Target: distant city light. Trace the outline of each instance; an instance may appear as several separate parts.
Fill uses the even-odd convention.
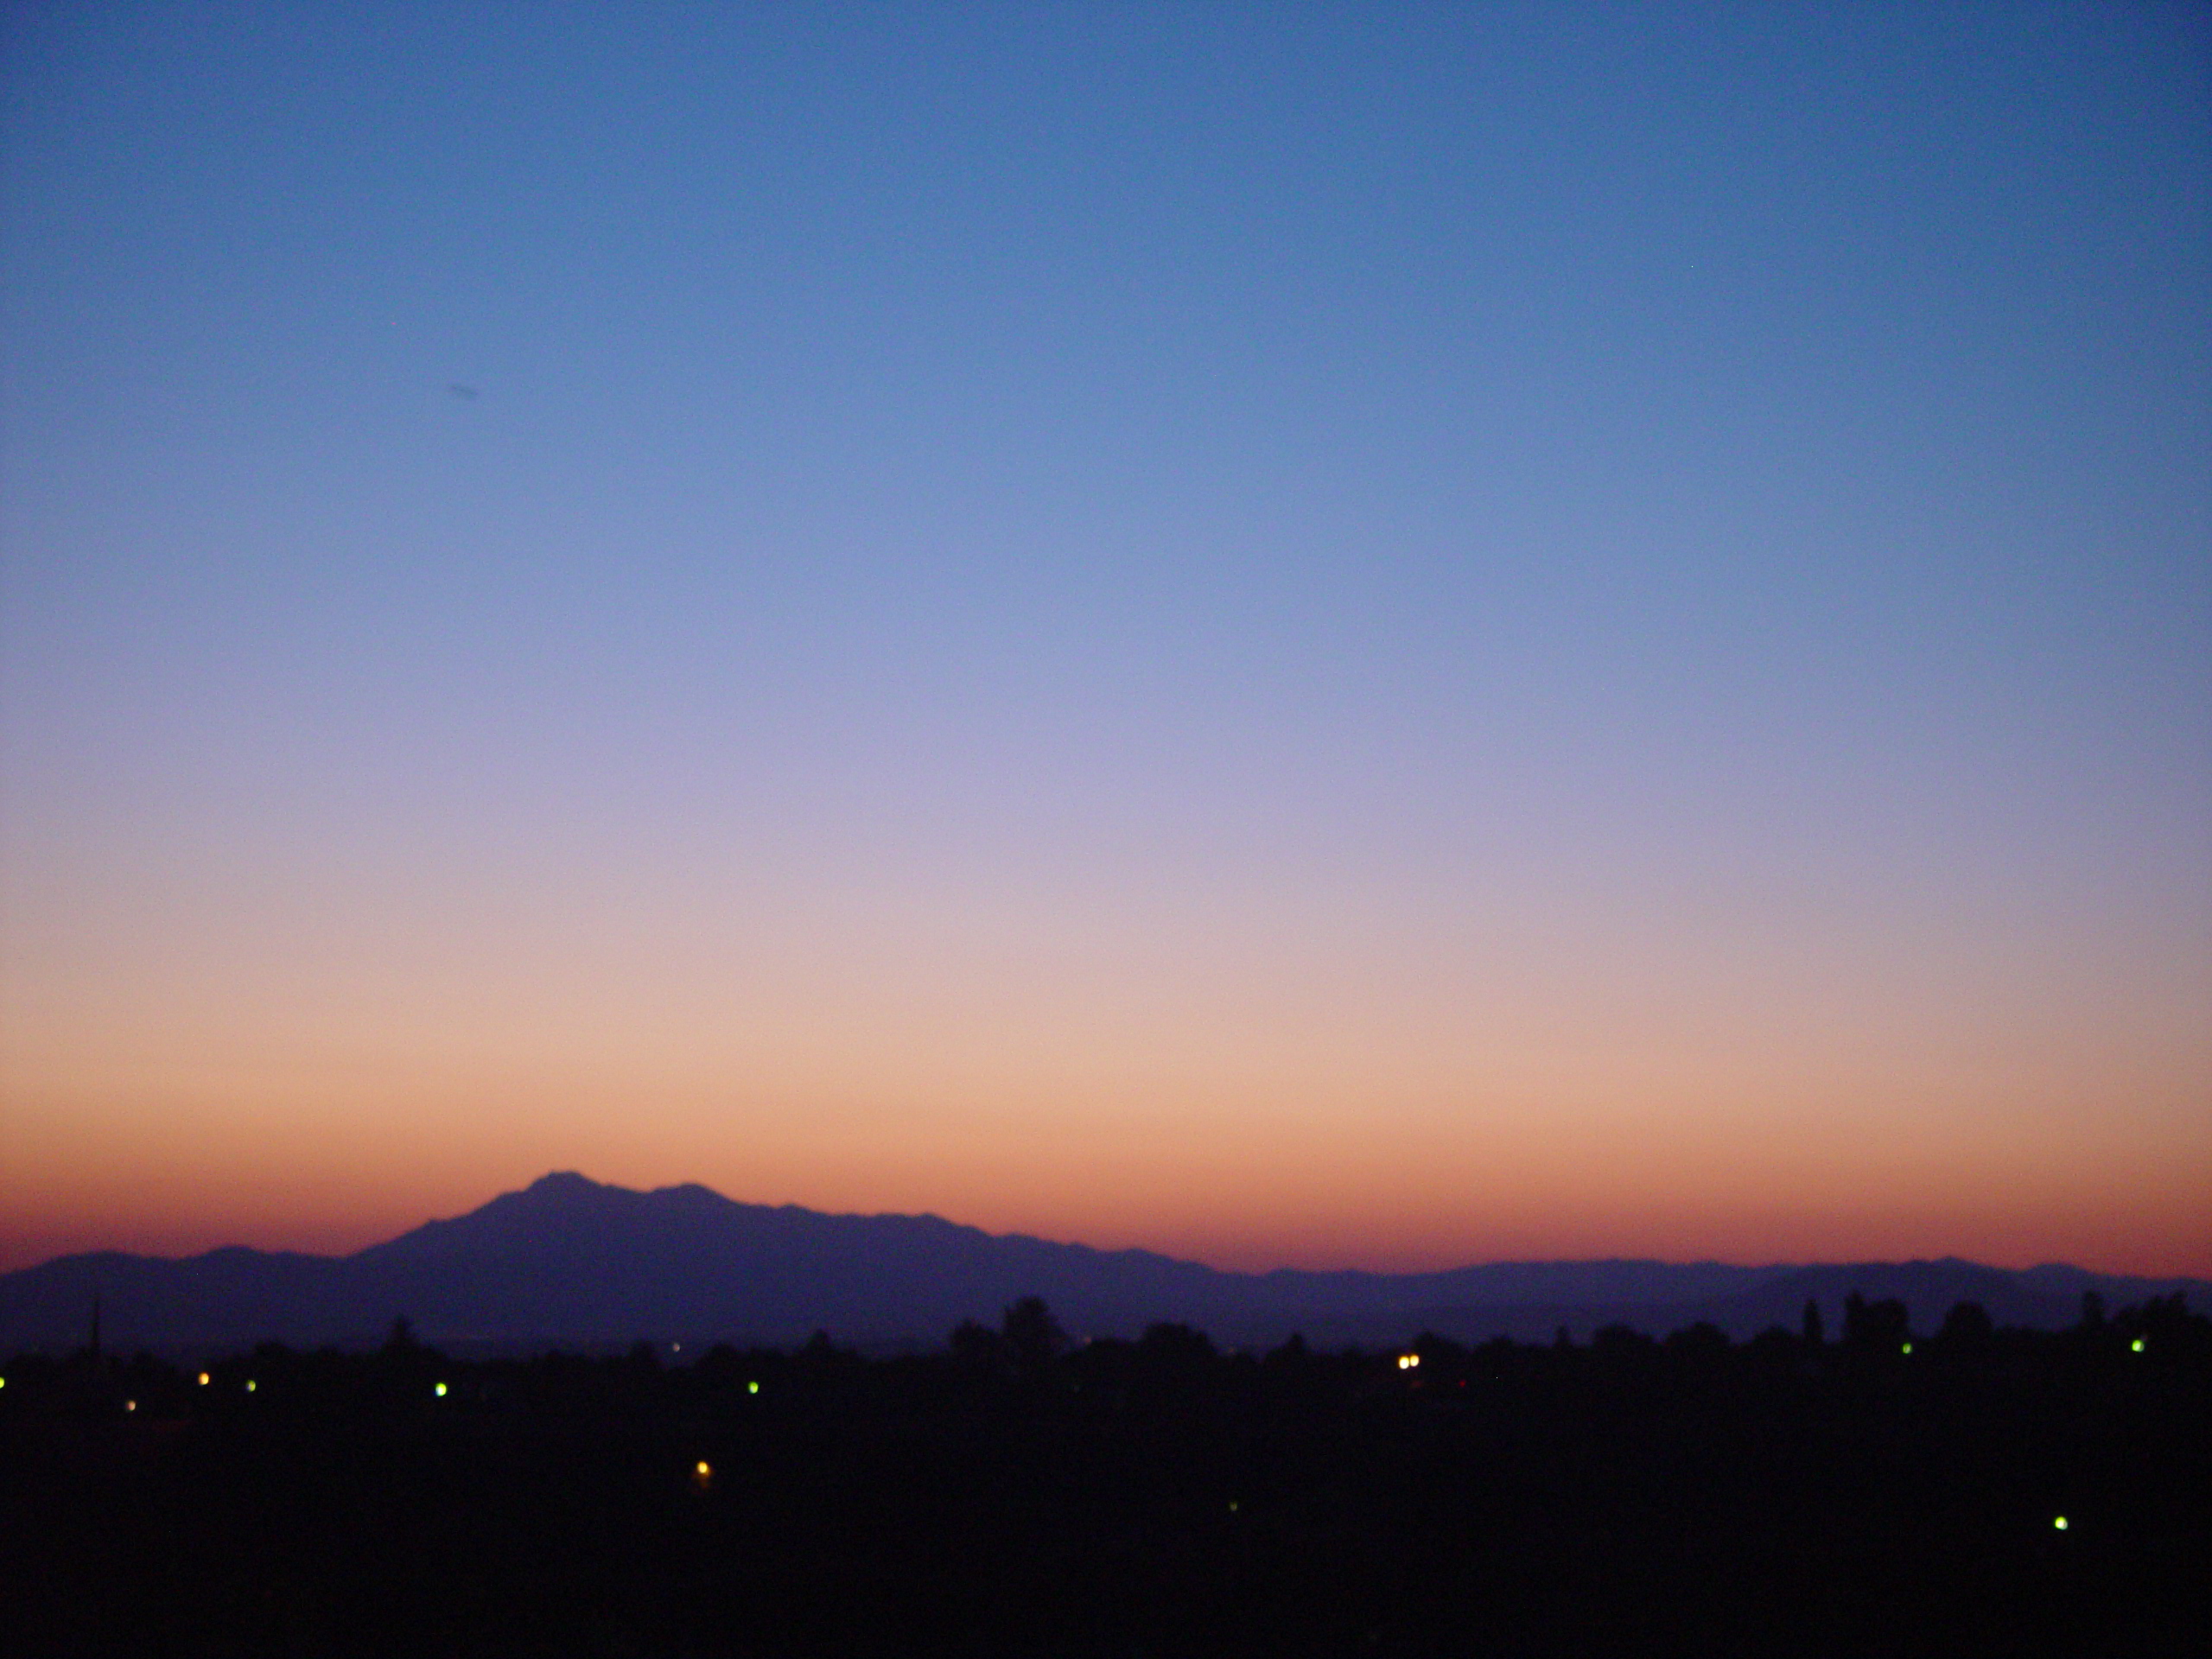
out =
[[[1901,1352],[1908,1356],[1913,1352],[1913,1343],[1907,1341],[1902,1344]]]
[[[436,1397],[442,1398],[448,1395],[448,1384],[443,1382],[438,1382],[434,1388],[434,1393]]]
[[[2131,1351],[2140,1354],[2145,1351],[2145,1339],[2139,1337],[2133,1340],[2131,1346]]]
[[[1421,1361],[1418,1354],[1408,1353],[1399,1357],[1397,1362],[1398,1368],[1402,1370],[1417,1368]]]
[[[197,1381],[199,1385],[204,1387],[209,1385],[212,1380],[210,1374],[206,1371],[202,1371],[198,1374]]]
[[[760,1392],[760,1385],[756,1380],[747,1382],[747,1390],[749,1395],[756,1395]]]
[[[706,1460],[699,1460],[695,1466],[695,1471],[698,1477],[703,1479],[711,1476],[711,1466]]]
[[[3,1376],[0,1376],[0,1389],[3,1389],[6,1385],[6,1380]]]
[[[680,1352],[682,1349],[682,1344],[679,1342],[671,1342],[671,1352]]]
[[[257,1391],[257,1381],[249,1378],[244,1384],[245,1391],[251,1393]]]
[[[126,1413],[135,1413],[137,1408],[137,1402],[134,1400],[126,1400],[125,1404]]]
[[[2062,1515],[2056,1517],[2054,1521],[2055,1529],[2062,1531],[2069,1529],[2069,1520],[2065,1516]]]

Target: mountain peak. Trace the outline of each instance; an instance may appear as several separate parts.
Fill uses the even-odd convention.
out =
[[[525,1190],[531,1193],[559,1194],[594,1192],[605,1190],[601,1185],[576,1171],[550,1172],[531,1183]]]
[[[1471,1343],[1503,1333],[1531,1339],[1619,1322],[1655,1332],[1707,1319],[1735,1336],[1796,1322],[1809,1295],[1831,1310],[1849,1293],[1904,1300],[1920,1329],[1933,1329],[1950,1305],[1971,1298],[2002,1323],[2060,1328],[2077,1317],[2081,1291],[2094,1287],[2115,1307],[2152,1294],[2212,1294],[2202,1281],[2125,1280],[2055,1266],[2016,1274],[1955,1261],[1756,1268],[1630,1260],[1500,1263],[1408,1275],[1357,1272],[1236,1274],[1140,1250],[1109,1250],[984,1231],[931,1217],[827,1215],[798,1206],[736,1202],[696,1183],[640,1190],[555,1170],[464,1215],[433,1221],[342,1259],[226,1250],[179,1262],[111,1254],[66,1258],[0,1277],[0,1348],[76,1343],[93,1292],[103,1292],[109,1328],[145,1343],[372,1341],[403,1309],[425,1332],[503,1342],[621,1341],[660,1332],[747,1342],[795,1342],[816,1328],[887,1344],[928,1340],[968,1319],[989,1320],[1020,1296],[1042,1295],[1073,1330],[1130,1335],[1161,1320],[1192,1325],[1238,1345],[1271,1344],[1294,1330],[1326,1343],[1397,1341],[1423,1326]]]

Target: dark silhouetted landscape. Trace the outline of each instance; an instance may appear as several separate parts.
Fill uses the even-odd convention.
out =
[[[424,1342],[400,1319],[374,1350],[304,1351],[273,1342],[187,1366],[95,1349],[14,1358],[0,1390],[0,1521],[10,1578],[0,1637],[11,1655],[760,1654],[2196,1653],[2212,1609],[2212,1325],[2177,1294],[2108,1313],[2093,1292],[2066,1331],[2005,1329],[1969,1301],[1929,1330],[1897,1301],[1851,1295],[1834,1329],[1815,1308],[1744,1344],[1701,1322],[1656,1339],[1623,1325],[1535,1344],[1417,1335],[1400,1348],[1328,1351],[1295,1337],[1262,1353],[1231,1353],[1188,1324],[1076,1344],[1040,1298],[956,1327],[929,1352],[870,1359],[820,1334],[794,1350],[638,1342],[626,1353],[465,1360]]]
[[[1499,1265],[1434,1274],[1227,1274],[1156,1255],[993,1236],[931,1217],[842,1217],[734,1204],[696,1185],[638,1193],[564,1173],[342,1260],[226,1249],[180,1262],[111,1255],[70,1257],[0,1281],[8,1362],[0,1403],[9,1563],[7,1651],[76,1654],[742,1653],[2176,1652],[2191,1650],[2212,1611],[2212,1325],[2177,1288],[2049,1268],[2013,1274],[1960,1262],[1759,1268],[1626,1262]]]
[[[819,1329],[868,1352],[927,1345],[963,1319],[991,1318],[1018,1296],[1042,1295],[1078,1336],[1133,1336],[1155,1323],[1189,1323],[1232,1346],[1273,1346],[1295,1332],[1322,1344],[1392,1343],[1423,1328],[1468,1343],[1501,1335],[1547,1340],[1562,1325],[1580,1338],[1611,1324],[1657,1335],[1705,1321],[1740,1339],[1777,1324],[1794,1325],[1808,1299],[1834,1324],[1847,1294],[1898,1300],[1924,1326],[1959,1301],[1976,1301],[1999,1324],[2051,1331],[2072,1321],[2087,1291],[2113,1306],[2180,1293],[2212,1306],[2212,1286],[2198,1281],[2128,1279],[2056,1265],[2015,1272],[1955,1261],[1759,1268],[1635,1261],[1502,1263],[1430,1274],[1229,1273],[1141,1250],[1109,1252],[1020,1236],[996,1236],[931,1216],[842,1216],[736,1203],[696,1185],[639,1192],[559,1173],[454,1219],[437,1221],[343,1259],[228,1248],[180,1262],[108,1253],[71,1256],[0,1277],[0,1349],[67,1349],[81,1342],[95,1293],[116,1343],[187,1353],[273,1339],[296,1345],[374,1344],[396,1313],[456,1352],[522,1352],[550,1344],[625,1346],[637,1339],[793,1344]]]

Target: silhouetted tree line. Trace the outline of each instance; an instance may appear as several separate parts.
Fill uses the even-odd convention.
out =
[[[1832,1342],[1818,1312],[1740,1344],[1704,1323],[1657,1338],[1615,1325],[1583,1342],[1461,1344],[1426,1332],[1396,1351],[1320,1351],[1296,1338],[1261,1353],[1228,1351],[1186,1325],[1078,1344],[1035,1297],[954,1331],[941,1353],[868,1358],[821,1334],[795,1351],[639,1342],[626,1353],[461,1361],[422,1341],[403,1319],[374,1352],[259,1349],[183,1366],[150,1356],[18,1357],[0,1376],[0,1533],[12,1585],[0,1598],[0,1650],[15,1653],[1179,1653],[2190,1651],[2212,1622],[2212,1323],[2172,1296],[2110,1313],[2092,1299],[2069,1331],[2003,1330],[1971,1302],[1916,1336],[1901,1303],[1849,1298]]]

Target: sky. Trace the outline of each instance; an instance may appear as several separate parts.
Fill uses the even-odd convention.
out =
[[[0,1268],[84,1248],[351,1249],[558,1170],[835,1211],[895,1211],[1260,1269],[1622,1255],[1751,1262],[1957,1256],[2212,1276],[2212,21],[2190,6],[437,4],[10,4],[0,37]]]

